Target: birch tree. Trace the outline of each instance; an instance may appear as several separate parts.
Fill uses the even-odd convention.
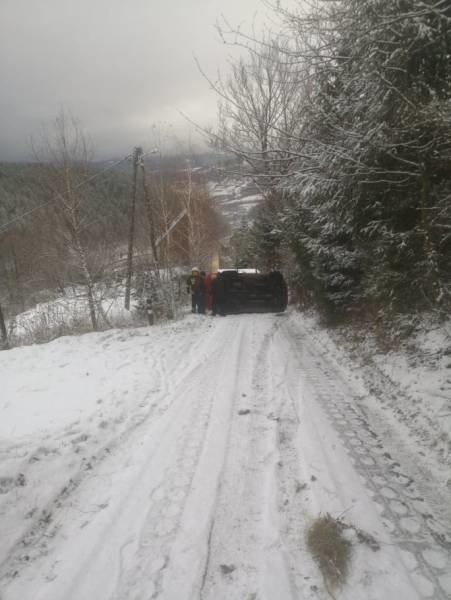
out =
[[[65,282],[81,288],[86,301],[92,328],[96,330],[99,324],[99,314],[104,316],[100,302],[96,301],[95,283],[99,268],[96,259],[95,245],[89,235],[89,229],[95,219],[90,202],[89,193],[82,184],[91,174],[89,164],[92,157],[92,150],[88,139],[77,120],[69,115],[61,113],[56,120],[51,131],[44,134],[35,149],[35,153],[41,164],[41,186],[46,192],[49,198],[56,198],[51,207],[57,224],[53,240],[65,250],[62,264],[56,260],[55,267],[63,270]]]

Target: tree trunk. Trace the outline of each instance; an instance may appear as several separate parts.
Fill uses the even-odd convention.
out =
[[[127,266],[126,278],[125,299],[124,306],[128,311],[130,308],[131,285],[133,262],[133,252],[135,228],[135,215],[136,199],[137,177],[137,172],[139,160],[142,153],[142,148],[136,147],[133,154],[133,177],[130,201],[129,206],[129,230],[128,243]]]
[[[1,305],[0,306],[0,337],[2,344],[3,348],[7,349],[9,346],[7,332],[6,325],[5,323]]]
[[[94,331],[97,331],[98,328],[97,319],[95,308],[95,302],[94,300],[92,287],[88,285],[87,288],[87,292],[88,300],[90,315],[92,326]]]
[[[153,261],[157,269],[158,262],[158,251],[156,243],[155,221],[154,217],[154,213],[146,178],[145,167],[142,161],[141,164],[142,180],[143,186],[145,206],[147,216],[149,224],[149,233],[151,246],[153,257]]]
[[[12,256],[13,258],[14,272],[16,291],[17,295],[17,299],[19,303],[21,312],[25,312],[25,305],[23,289],[21,279],[19,272],[17,256],[14,245],[13,245],[11,249]]]
[[[93,330],[97,332],[98,326],[94,295],[93,291],[94,287],[86,256],[86,252],[81,243],[77,232],[75,232],[75,242],[81,265],[82,272],[87,292],[88,303],[91,322]]]
[[[429,271],[426,274],[426,279],[428,286],[428,291],[432,297],[433,302],[437,304],[442,300],[443,295],[437,258],[437,252],[432,239],[430,228],[430,212],[429,210],[430,182],[426,164],[423,169],[422,177],[421,200],[421,204],[422,226],[424,239],[423,244]]]

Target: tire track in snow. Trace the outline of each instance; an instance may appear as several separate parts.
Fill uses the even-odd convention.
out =
[[[309,394],[315,398],[340,437],[357,471],[361,475],[375,502],[380,508],[381,517],[390,532],[390,536],[402,553],[402,557],[419,598],[433,598],[439,600],[447,600],[451,594],[451,534],[438,523],[416,488],[415,483],[404,471],[401,464],[385,451],[382,440],[369,426],[363,412],[353,399],[355,395],[349,386],[319,352],[305,330],[291,320],[289,326],[285,325],[283,330],[293,353],[297,357],[307,383]],[[329,373],[325,377],[325,367]]]
[[[153,376],[152,387],[158,389],[159,393],[148,392],[142,402],[135,406],[132,412],[128,417],[122,412],[115,417],[112,435],[103,437],[98,440],[83,433],[79,421],[66,427],[64,431],[56,435],[46,434],[44,438],[38,440],[38,446],[31,449],[29,440],[20,443],[23,448],[23,460],[15,466],[16,471],[24,474],[27,481],[32,481],[37,467],[44,471],[44,478],[53,468],[53,463],[60,463],[63,457],[73,455],[76,460],[75,468],[68,465],[66,476],[62,479],[59,486],[49,490],[48,497],[33,507],[33,516],[28,519],[28,524],[17,538],[15,544],[5,549],[5,557],[0,563],[0,579],[20,574],[21,566],[29,564],[38,557],[47,553],[48,540],[54,537],[64,521],[64,517],[58,518],[58,509],[69,500],[83,482],[95,476],[95,471],[110,454],[127,441],[141,425],[158,414],[162,414],[169,407],[165,405],[165,384],[164,359],[166,350],[164,347],[160,355],[149,354],[149,369]],[[17,444],[6,449],[2,460],[6,460],[11,453],[16,453]],[[117,403],[118,394],[114,391],[109,403]],[[28,488],[23,488],[23,494],[29,493]],[[83,443],[77,444],[78,439]],[[104,343],[103,348],[109,345]]]
[[[257,484],[259,480],[255,443],[252,437],[252,430],[247,425],[255,419],[254,412],[236,416],[240,405],[254,409],[259,405],[252,389],[254,381],[251,377],[252,372],[248,365],[250,356],[257,364],[265,357],[268,335],[264,335],[262,346],[258,350],[254,359],[255,343],[255,323],[252,317],[239,317],[246,322],[246,338],[240,350],[239,368],[233,375],[235,379],[235,393],[231,401],[230,419],[228,424],[227,441],[224,452],[218,486],[208,534],[208,547],[199,595],[200,600],[242,597],[256,586],[255,547],[259,545],[249,513],[253,510],[258,515],[258,509],[250,503],[255,502],[258,496]],[[249,537],[253,538],[253,543],[249,548]],[[245,477],[248,472],[253,473],[251,478]]]
[[[247,326],[242,368],[237,374],[236,384],[238,392],[230,424],[229,439],[214,516],[209,537],[209,550],[199,599],[204,600],[264,599],[293,600],[298,597],[298,590],[291,572],[286,548],[281,540],[278,510],[277,483],[278,457],[275,421],[273,415],[278,409],[278,374],[274,372],[269,356],[274,335],[280,323],[271,316],[263,315],[253,316],[243,316]]]
[[[238,393],[237,374],[241,368],[243,360],[243,342],[246,326],[242,319],[230,317],[216,332],[216,343],[224,346],[225,353],[222,361],[217,361],[214,367],[213,377],[215,381],[214,398],[208,426],[205,432],[202,448],[191,484],[190,493],[185,504],[178,534],[175,540],[159,592],[164,600],[179,600],[181,589],[186,600],[199,600],[207,573],[211,552],[212,531],[216,516],[218,497],[222,488],[222,475],[230,444],[230,424]],[[231,339],[226,339],[231,328],[236,330]],[[223,340],[221,331],[227,335]]]
[[[442,473],[442,479],[447,478],[443,473],[450,458],[440,456],[443,449],[440,442],[434,447],[429,447],[426,467],[424,463],[426,441],[430,436],[430,432],[434,431],[439,439],[441,428],[437,429],[437,423],[433,426],[430,416],[423,415],[427,422],[431,423],[430,430],[424,438],[421,425],[417,425],[409,413],[415,410],[415,406],[418,401],[398,384],[392,381],[388,375],[381,370],[377,363],[373,361],[361,374],[365,383],[365,388],[371,391],[371,403],[365,410],[365,400],[359,403],[359,408],[372,423],[372,428],[384,434],[388,421],[394,431],[391,435],[391,442],[395,443],[395,454],[402,456],[402,462],[409,465],[409,469],[422,494],[434,508],[435,515],[442,514],[442,521],[451,523],[451,504],[449,500],[449,492],[445,489],[433,489],[431,494],[431,484],[432,478],[429,461],[440,461],[440,465],[435,465]],[[328,364],[335,364],[335,358],[329,347],[316,353]],[[317,333],[307,321],[303,326],[318,349],[318,344],[316,338]],[[415,457],[412,462],[411,448],[415,448]],[[337,375],[343,382],[343,375],[338,371]],[[409,438],[408,446],[404,443],[404,438]],[[410,407],[405,413],[404,410],[410,403]],[[400,443],[396,444],[398,437]]]
[[[130,553],[129,566],[119,573],[118,582],[111,600],[157,598],[163,593],[163,577],[171,561],[171,549],[178,531],[186,501],[203,447],[215,400],[215,393],[220,381],[215,375],[234,336],[235,328],[229,328],[226,332],[223,345],[215,349],[209,356],[209,362],[205,364],[203,355],[193,368],[192,360],[186,373],[182,380],[172,392],[176,396],[182,396],[184,405],[164,435],[171,442],[175,441],[175,448],[169,449],[164,442],[152,458],[152,462],[165,462],[165,457],[161,454],[170,454],[170,459],[160,471],[157,483],[150,494],[149,508],[140,527],[139,536],[134,552]]]
[[[34,562],[46,558],[54,550],[59,532],[64,526],[75,495],[97,477],[99,470],[104,463],[113,463],[117,454],[122,452],[123,448],[133,447],[145,435],[147,430],[165,419],[171,424],[167,413],[176,412],[183,399],[177,391],[194,372],[202,369],[202,365],[181,358],[188,354],[190,348],[195,348],[204,359],[208,353],[214,333],[201,325],[204,335],[198,335],[193,345],[189,339],[187,345],[182,347],[163,349],[160,355],[149,354],[149,371],[152,375],[152,386],[159,388],[156,393],[149,392],[146,396],[146,401],[137,406],[132,414],[116,432],[114,436],[104,440],[102,445],[94,449],[87,447],[87,455],[81,460],[79,469],[72,473],[60,489],[54,490],[47,502],[41,506],[25,531],[8,552],[7,556],[0,566],[0,579],[2,587],[6,587]],[[174,372],[168,372],[166,365],[167,359],[179,361],[180,369]],[[164,436],[168,427],[161,432]],[[132,393],[134,388],[131,378]]]
[[[280,533],[292,582],[292,587],[297,591],[293,598],[313,599],[318,600],[322,595],[320,591],[324,585],[310,554],[306,548],[305,535],[311,520],[303,494],[308,474],[305,470],[305,457],[300,454],[296,440],[299,435],[300,421],[296,399],[289,392],[287,381],[289,377],[287,356],[281,353],[282,346],[277,344],[276,340],[269,357],[275,382],[273,386],[274,410],[270,415],[276,424],[276,438],[279,458],[276,469],[278,510],[280,517]],[[329,596],[324,592],[324,598],[329,600]]]
[[[164,384],[165,374],[162,357],[155,357],[149,365],[154,374],[154,385],[162,385],[163,391],[154,398],[147,394],[148,404],[141,404],[125,424],[123,428],[119,427],[113,436],[103,441],[100,447],[94,448],[87,447],[81,454],[78,468],[72,472],[60,488],[54,491],[45,503],[41,504],[34,517],[28,526],[12,547],[8,549],[7,555],[0,565],[0,580],[2,584],[20,575],[21,569],[48,553],[50,542],[57,534],[64,523],[66,516],[64,510],[72,497],[85,481],[92,479],[100,465],[118,449],[124,446],[150,420],[155,416],[162,416],[170,407],[170,403],[166,403],[167,395],[167,389]],[[28,474],[34,459],[34,453],[20,466],[28,480]],[[60,460],[61,450],[48,450],[48,454],[55,455],[55,460]],[[67,438],[71,431],[55,439]],[[119,422],[126,421],[122,418]],[[68,450],[73,449],[68,445]]]

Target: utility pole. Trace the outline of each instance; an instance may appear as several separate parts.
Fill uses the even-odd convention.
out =
[[[142,176],[142,182],[144,194],[145,207],[148,220],[149,224],[149,228],[150,240],[153,258],[154,265],[156,270],[158,269],[158,251],[156,242],[155,221],[154,212],[151,200],[149,189],[147,182],[144,161],[140,160],[140,165]]]
[[[135,229],[135,214],[136,202],[137,180],[138,167],[143,151],[141,147],[135,147],[133,153],[133,176],[130,200],[129,205],[129,229],[128,244],[127,267],[126,278],[125,301],[124,306],[128,311],[130,308],[130,303],[131,285],[133,262],[133,252]]]
[[[1,305],[0,306],[0,338],[2,343],[0,347],[0,350],[2,345],[4,349],[8,349],[9,348],[7,332]]]

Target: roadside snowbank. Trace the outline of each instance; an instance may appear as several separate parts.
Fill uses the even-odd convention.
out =
[[[441,324],[428,315],[409,328],[410,335],[398,338],[396,344],[391,344],[382,350],[380,342],[370,333],[363,337],[362,332],[346,327],[330,329],[319,326],[317,317],[302,315],[313,337],[336,363],[351,372],[360,380],[363,394],[370,392],[372,405],[376,405],[399,425],[400,435],[406,435],[411,438],[411,444],[417,445],[419,455],[428,460],[432,468],[439,472],[444,485],[451,487],[450,467],[451,463],[451,319]]]

